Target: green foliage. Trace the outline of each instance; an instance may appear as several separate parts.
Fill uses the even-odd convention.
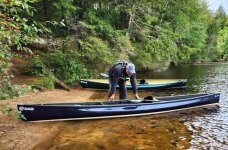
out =
[[[19,113],[19,115],[18,113],[16,117],[17,119],[18,120],[27,120],[25,116],[23,114]]]
[[[228,61],[228,54],[226,54],[223,56],[224,60]]]
[[[134,50],[134,47],[133,47],[131,42],[129,38],[130,37],[124,36],[116,36],[118,37],[114,37],[112,40],[114,47],[113,45],[112,51],[114,54],[116,58],[114,59],[119,60],[131,60],[129,59],[133,57],[136,56],[136,54]],[[113,60],[111,60],[110,62],[111,64]]]
[[[50,77],[37,77],[32,79],[31,79],[28,84],[31,86],[36,88],[36,87],[40,88],[43,87],[49,90],[53,90],[55,87],[53,79]]]
[[[34,59],[33,57],[33,64],[34,64],[32,68],[34,69],[31,71],[32,76],[33,75],[40,76],[47,76],[46,71],[45,73],[46,66],[45,65],[39,57],[35,57]]]
[[[107,71],[107,67],[99,66],[99,62],[106,62],[108,67],[113,61],[120,59],[126,59],[135,62],[142,69],[155,69],[163,66],[167,66],[172,62],[176,64],[211,58],[220,55],[217,51],[217,36],[221,28],[225,26],[224,20],[227,18],[222,7],[220,7],[215,17],[211,15],[206,2],[197,0],[189,0],[147,1],[142,0],[138,1],[127,0],[123,2],[117,1],[113,2],[109,1],[82,1],[80,0],[76,2],[72,1],[63,2],[62,0],[56,1],[48,1],[49,3],[42,4],[39,1],[37,9],[50,12],[43,17],[43,14],[37,13],[44,20],[50,19],[51,20],[55,19],[60,20],[68,17],[65,23],[68,35],[72,35],[76,38],[75,42],[79,44],[77,51],[81,55],[80,59],[86,64],[93,64],[92,67],[84,66],[89,69],[94,68],[99,72],[102,68]],[[55,14],[49,11],[55,10]],[[57,30],[58,33],[63,30]],[[64,47],[65,51],[69,49]]]
[[[100,70],[101,71],[108,68],[106,67],[108,66],[113,62],[112,55],[112,54],[108,46],[107,42],[101,40],[101,39],[94,37],[87,37],[86,39],[80,42],[80,43],[83,48],[82,54],[83,62],[84,60],[85,64],[88,64],[87,68],[94,69],[92,68],[96,68],[94,74],[98,74]]]
[[[0,110],[1,112],[9,117],[13,116],[12,115],[13,107],[3,106]]]
[[[12,98],[15,95],[19,95],[15,89],[15,87],[9,82],[12,77],[10,70],[12,54],[11,52],[11,48],[16,47],[17,50],[22,50],[28,52],[33,52],[25,45],[35,42],[42,43],[43,41],[39,38],[38,34],[43,33],[49,31],[42,24],[32,19],[34,9],[28,4],[36,2],[32,0],[10,0],[12,1],[5,0],[1,0],[0,5],[1,10],[0,17],[0,25],[1,23],[0,32],[0,87],[0,99]]]
[[[81,62],[79,57],[77,53],[67,52],[68,53],[58,52],[54,52],[56,53],[52,53],[44,54],[46,55],[42,57],[44,58],[42,59],[49,60],[45,62],[46,67],[53,71],[54,75],[58,78],[63,80],[64,82],[68,84],[75,85],[77,84],[80,78],[85,78],[89,77],[88,71],[83,63]]]
[[[226,27],[223,28],[225,29],[220,30],[218,35],[218,39],[217,44],[218,42],[217,47],[217,51],[219,56],[223,56],[221,55],[223,54],[225,59],[227,59],[225,56],[228,55],[228,26]]]
[[[18,62],[22,63],[17,67],[20,69],[20,73],[23,75],[32,76],[43,76],[45,75],[46,77],[45,70],[45,66],[42,61],[41,61],[39,57],[33,57],[29,58],[25,60],[22,59],[24,58],[17,58],[17,62]]]
[[[227,28],[228,17],[225,12],[225,11],[221,5],[215,14],[215,16],[209,21],[209,25],[207,33],[208,36],[207,41],[207,46],[206,44],[207,50],[207,55],[211,60],[216,61],[222,58],[222,56],[226,54],[225,50],[227,38],[226,33],[227,31],[226,26]]]

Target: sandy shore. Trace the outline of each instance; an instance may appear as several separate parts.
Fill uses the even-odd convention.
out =
[[[90,91],[81,89],[80,87],[69,92],[62,90],[57,89],[52,91],[47,91],[39,93],[31,93],[25,96],[13,99],[0,101],[0,109],[8,108],[13,110],[11,118],[1,111],[0,112],[0,149],[7,150],[14,149],[21,150],[35,149],[36,145],[43,143],[47,140],[53,139],[64,126],[66,122],[55,122],[35,123],[19,121],[16,118],[17,114],[16,105],[19,103],[39,103],[62,102],[66,102],[85,101],[89,101],[95,92],[96,91]]]

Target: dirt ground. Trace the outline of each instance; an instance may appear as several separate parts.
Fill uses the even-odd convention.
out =
[[[52,91],[48,91],[37,93],[31,93],[25,96],[13,99],[0,101],[0,109],[10,108],[12,114],[11,118],[1,111],[0,112],[0,150],[11,150],[15,149],[19,150],[26,149],[26,150],[30,149],[34,149],[36,145],[40,143],[44,143],[47,139],[54,138],[58,133],[64,126],[66,122],[51,122],[37,123],[18,121],[16,118],[17,114],[16,105],[19,103],[43,103],[66,102],[85,101],[89,101],[92,96],[96,91],[91,91],[85,90],[78,88],[70,90],[70,92],[58,89]]]

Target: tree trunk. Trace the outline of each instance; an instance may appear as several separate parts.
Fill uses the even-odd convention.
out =
[[[130,29],[131,28],[135,18],[135,6],[136,8],[135,4],[133,4],[131,14],[130,12],[130,16],[128,24],[128,28]],[[132,33],[128,32],[126,35],[130,40],[131,35],[130,34]]]

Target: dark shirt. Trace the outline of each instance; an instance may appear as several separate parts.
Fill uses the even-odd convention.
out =
[[[127,75],[125,67],[123,68],[124,67],[120,64],[116,64],[118,65],[115,65],[109,69],[109,84],[111,84],[111,88],[109,92],[110,96],[111,95],[116,93],[116,86],[119,80],[124,80],[123,77],[128,77],[128,75]],[[133,92],[134,94],[138,93],[137,89],[136,80],[136,74],[134,74],[136,73],[132,74],[130,78],[130,82],[132,86]]]

